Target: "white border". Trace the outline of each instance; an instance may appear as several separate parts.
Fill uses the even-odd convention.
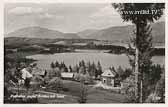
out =
[[[167,105],[168,99],[167,95],[168,97],[168,84],[167,86],[168,77],[167,72],[166,74],[166,94],[165,92],[166,99],[166,103],[164,104],[129,104],[86,104],[88,105],[79,104],[81,105],[77,104],[3,104],[3,74],[4,68],[3,64],[4,54],[3,48],[4,44],[4,32],[3,25],[4,27],[3,14],[4,3],[33,3],[31,2],[36,3],[112,3],[116,2],[117,3],[121,2],[126,3],[130,2],[139,3],[156,2],[154,3],[165,2],[166,4],[165,15],[166,29],[168,28],[168,24],[167,20],[168,16],[168,1],[166,0],[4,0],[2,1],[0,0],[0,15],[1,13],[0,22],[0,50],[0,79],[1,77],[0,84],[0,102],[2,106],[7,106],[7,107],[11,106],[16,107],[27,107],[34,106],[32,107],[38,106],[42,107],[47,106],[55,107],[56,106],[63,106],[61,107],[68,106],[76,107],[83,106],[96,106],[100,107],[104,106],[108,107],[123,106],[130,106],[134,107],[147,106],[157,107],[164,106],[166,107]],[[168,69],[167,61],[168,49],[167,51],[168,43],[168,30],[165,30],[165,43],[166,47],[165,66],[165,73]]]
[[[145,3],[149,2],[153,2],[158,3],[156,2],[160,3],[158,2],[164,2],[168,0],[4,0],[4,2],[8,2],[12,3],[13,1],[13,3],[18,2],[30,2],[41,3],[42,2],[47,3],[45,2],[50,3],[54,3],[52,2],[59,3],[57,2],[66,3],[112,3],[117,2],[115,3],[119,2],[118,3],[124,2],[122,3],[127,2],[125,3],[129,2],[133,2],[136,3],[137,2],[138,3],[143,2],[141,3],[147,2]]]

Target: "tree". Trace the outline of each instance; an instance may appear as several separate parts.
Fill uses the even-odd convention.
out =
[[[124,102],[131,103],[136,102],[134,90],[135,84],[135,80],[134,75],[130,75],[129,77],[122,81],[122,88],[121,92],[125,94],[126,96],[126,101]]]
[[[155,89],[155,93],[159,96],[160,100],[159,98],[158,102],[163,103],[165,102],[165,71],[163,71],[163,72],[160,79],[157,83]]]
[[[52,62],[50,66],[53,70],[55,68],[55,64]]]
[[[94,62],[91,64],[91,69],[90,73],[91,71],[91,76],[94,76],[96,79],[96,74],[97,76],[96,71],[96,66]]]
[[[164,103],[165,101],[165,72],[163,67],[162,72],[163,73],[159,76],[161,76],[159,80],[154,84],[154,91],[151,93],[150,94],[146,100],[147,103]]]
[[[97,70],[96,77],[96,78],[102,74],[102,68],[100,62],[98,61],[97,65],[97,69],[96,72]]]
[[[13,69],[13,64],[10,62],[5,62],[5,66],[4,77],[4,100],[8,99],[12,93],[13,92],[9,90],[9,87],[12,87],[16,85],[10,82],[13,81],[14,83],[18,83],[17,77],[16,79],[15,77],[15,70],[17,69]],[[18,94],[19,96],[19,92],[18,90]]]
[[[22,76],[20,69],[18,68],[20,68],[18,63],[13,63],[7,62],[5,69],[5,75],[4,73],[5,78],[4,78],[6,83],[11,84],[8,82],[13,81],[11,82],[15,83],[15,86],[16,84],[18,89],[17,92],[19,96],[20,91],[19,93],[20,87],[19,81],[21,78],[21,74]]]
[[[124,21],[131,21],[134,25],[135,23],[136,29],[136,36],[134,44],[135,46],[135,64],[134,68],[135,78],[135,90],[136,102],[143,102],[142,95],[143,89],[142,91],[143,83],[143,72],[141,67],[143,66],[143,60],[144,62],[143,58],[145,58],[145,54],[147,53],[149,48],[148,48],[144,53],[142,48],[146,49],[145,48],[147,47],[144,47],[148,41],[147,39],[149,36],[149,33],[148,32],[151,32],[150,27],[148,24],[150,22],[154,22],[154,21],[159,19],[163,14],[162,8],[163,10],[164,8],[164,3],[121,3],[117,4],[115,3],[111,5],[119,12],[121,16]],[[156,12],[158,13],[148,14],[138,14],[138,11],[141,11],[144,10],[151,12],[150,13],[154,10],[160,10]],[[143,37],[146,37],[146,40],[144,41]],[[133,12],[132,14],[129,12]],[[148,43],[147,45],[150,47]],[[148,33],[148,34],[144,34],[147,33]],[[146,32],[144,32],[145,30]],[[151,41],[150,39],[149,41]],[[140,60],[141,58],[142,60]]]
[[[161,77],[163,73],[164,69],[163,71],[164,67],[161,67],[161,66],[157,64],[158,65],[154,64],[153,66],[152,64],[151,71],[149,73],[149,80],[150,84],[156,85],[155,84],[157,83],[155,82],[159,82],[158,81]]]
[[[85,74],[86,72],[85,67],[84,66],[80,66],[79,71],[80,74]]]
[[[117,71],[121,76],[124,72],[124,71],[120,65],[117,69]]]
[[[72,68],[70,64],[69,68],[69,72],[72,72]]]
[[[89,68],[91,67],[91,64],[89,60],[86,64],[86,67]]]
[[[79,67],[80,66],[76,65],[72,68],[72,72],[80,73],[79,72]]]
[[[116,72],[115,68],[113,66],[109,68],[111,70],[115,72]]]
[[[56,68],[57,67],[59,67],[59,64],[57,60],[55,63]]]
[[[121,66],[120,65],[117,69],[117,72],[120,80],[124,79],[123,78],[124,73],[125,73]]]
[[[54,77],[61,77],[61,70],[57,67],[54,71]]]
[[[28,95],[28,91],[31,85],[30,86],[30,82],[31,78],[27,78],[23,81],[25,81],[24,84],[25,87],[27,91],[26,95],[27,93],[26,97]]]
[[[85,66],[85,64],[84,60],[83,60],[79,62],[79,66],[82,67],[80,66]]]
[[[122,75],[122,80],[126,79],[128,77],[132,74],[132,70],[130,68],[126,68],[124,71],[124,73]]]
[[[91,73],[91,64],[89,60],[86,64],[86,72],[89,73],[90,76],[92,76]]]
[[[65,65],[64,70],[65,68],[64,72],[68,72],[68,69]]]
[[[147,86],[151,84],[146,84],[149,82],[147,82],[150,76],[149,73],[151,71],[152,63],[151,59],[152,57],[152,36],[151,32],[152,30],[149,24],[148,26],[147,23],[144,23],[140,25],[141,28],[140,31],[139,35],[140,33],[138,48],[139,46],[139,72],[140,94],[140,102],[144,102],[148,95],[146,89]],[[144,90],[145,88],[145,92]]]
[[[78,102],[81,103],[86,103],[87,99],[88,92],[87,94],[88,89],[87,88],[84,84],[84,80],[81,80],[80,83],[81,83],[80,86],[80,90]]]

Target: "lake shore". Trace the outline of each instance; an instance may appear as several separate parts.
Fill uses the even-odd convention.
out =
[[[46,54],[39,54],[27,56],[26,58],[31,58],[37,60],[36,62],[38,65],[38,67],[45,69],[49,69],[50,67],[51,62],[56,61],[61,62],[63,61],[67,66],[74,65],[75,65],[81,60],[93,62],[97,63],[99,60],[102,65],[103,70],[107,69],[112,66],[116,67],[121,66],[121,67],[126,68],[130,67],[129,63],[128,58],[125,54],[117,55],[118,54],[104,53],[104,52],[109,50],[101,50],[103,51],[97,50],[87,50],[79,49],[81,50],[77,50],[77,52],[68,52],[64,53]],[[154,56],[152,59],[153,63],[156,64],[164,65],[165,63],[165,57],[163,56]]]

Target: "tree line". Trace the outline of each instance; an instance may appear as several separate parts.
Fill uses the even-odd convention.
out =
[[[56,69],[60,71],[61,72],[70,72],[82,74],[86,75],[84,74],[88,74],[92,77],[95,77],[97,79],[101,75],[103,71],[102,72],[102,67],[99,60],[96,65],[93,61],[92,64],[90,61],[86,62],[84,60],[80,60],[82,61],[79,61],[79,63],[73,66],[69,65],[71,66],[66,66],[64,62],[59,62],[61,63],[57,62],[59,61],[51,62],[50,66],[52,69]]]

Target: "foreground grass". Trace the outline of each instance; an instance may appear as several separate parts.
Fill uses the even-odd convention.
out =
[[[65,80],[63,80],[63,85],[65,86],[62,86],[68,90],[64,91],[60,91],[59,93],[65,95],[67,95],[63,98],[38,98],[38,103],[42,104],[59,103],[69,103],[67,104],[74,103],[78,103],[78,101],[79,97],[78,97],[80,94],[80,82]],[[124,103],[125,101],[125,96],[122,94],[116,93],[109,90],[106,90],[98,88],[94,88],[91,86],[87,86],[88,90],[87,101],[86,103]],[[43,90],[41,91],[47,92],[56,93],[56,90]],[[26,92],[26,91],[22,89],[22,92],[20,89],[20,94],[25,94]],[[36,91],[32,91],[30,88],[29,93],[30,96],[32,94]],[[44,95],[43,93],[40,94]],[[17,92],[17,87],[16,90]]]
[[[86,87],[88,88],[87,104],[88,103],[123,103],[125,100],[125,96],[122,94],[117,93],[109,91],[109,90],[100,89],[91,87],[91,86]],[[79,82],[71,81],[63,80],[64,88],[65,86],[68,90],[67,92],[63,92],[66,94],[78,97],[80,93],[80,84]]]

